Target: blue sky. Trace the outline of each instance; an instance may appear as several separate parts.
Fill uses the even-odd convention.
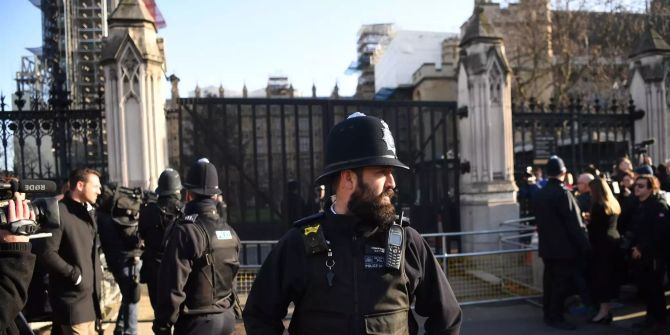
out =
[[[346,67],[356,58],[356,34],[361,24],[394,22],[401,29],[458,32],[460,26],[472,12],[474,0],[338,0],[288,0],[284,1],[256,0],[243,1],[235,0],[218,1],[212,0],[185,1],[181,0],[156,0],[168,26],[158,32],[165,40],[168,75],[174,73],[181,79],[180,88],[182,95],[193,90],[197,82],[201,87],[222,84],[227,88],[240,91],[245,82],[250,90],[264,87],[270,74],[286,74],[297,89],[309,95],[312,83],[316,84],[319,95],[328,95],[337,81],[342,95],[351,95],[355,90],[357,76],[345,74]],[[0,21],[3,27],[0,42],[2,53],[0,60],[0,88],[6,95],[15,90],[14,76],[20,65],[20,56],[29,54],[25,47],[41,46],[41,18],[39,10],[31,5],[28,0],[2,0],[0,7]]]

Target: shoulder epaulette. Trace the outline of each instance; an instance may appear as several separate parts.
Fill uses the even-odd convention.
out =
[[[326,217],[324,212],[320,212],[306,217],[298,220],[293,223],[293,227],[300,228],[322,220]]]

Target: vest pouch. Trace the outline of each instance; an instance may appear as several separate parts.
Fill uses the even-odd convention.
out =
[[[387,312],[385,313],[373,314],[365,316],[365,324],[366,334],[403,335],[409,335],[409,325],[408,327],[409,318],[407,310],[400,310],[402,311]]]

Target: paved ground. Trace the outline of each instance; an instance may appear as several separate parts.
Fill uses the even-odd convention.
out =
[[[463,306],[464,320],[461,334],[467,335],[474,334],[494,334],[499,335],[516,334],[566,334],[613,335],[636,334],[631,328],[632,323],[641,320],[643,307],[636,303],[629,303],[614,309],[615,322],[610,326],[587,324],[585,316],[569,316],[570,320],[579,325],[577,331],[571,332],[562,331],[547,327],[542,321],[542,310],[536,301],[517,301],[511,302],[467,306]],[[140,320],[139,335],[152,334],[151,323],[153,319],[153,313],[147,296],[143,294],[140,304]],[[114,324],[110,321],[105,324],[105,335],[113,335]],[[235,334],[245,335],[243,326],[240,322],[236,327]],[[664,334],[670,334],[670,328]],[[47,331],[41,334],[49,334]]]

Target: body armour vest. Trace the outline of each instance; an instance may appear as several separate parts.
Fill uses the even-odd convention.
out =
[[[324,232],[332,257],[328,255],[328,251],[315,254],[305,253],[307,267],[305,289],[297,300],[292,322],[289,327],[289,333],[297,334],[415,334],[417,330],[416,323],[410,313],[410,294],[403,260],[400,270],[385,267],[386,232],[380,232],[367,236],[353,232],[353,228],[348,232],[340,228],[350,222],[334,222],[330,216],[322,216],[322,223],[317,223]],[[303,227],[301,234],[310,233],[316,228],[311,223],[309,227]],[[330,283],[327,277],[332,270]]]
[[[184,314],[202,314],[219,313],[233,306],[235,299],[233,288],[233,281],[239,269],[239,252],[240,244],[239,239],[234,230],[221,218],[217,215],[209,214],[201,214],[194,220],[188,220],[193,216],[187,216],[184,221],[185,224],[194,224],[204,236],[207,244],[203,255],[193,263],[192,271],[184,288],[186,295],[183,310]]]

